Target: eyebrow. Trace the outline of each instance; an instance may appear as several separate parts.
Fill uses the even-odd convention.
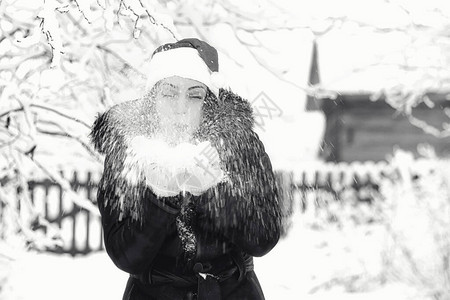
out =
[[[164,82],[164,84],[163,82],[161,86],[163,86],[167,85],[171,87],[177,89],[175,88],[179,88],[173,84],[166,82]]]
[[[202,86],[191,86],[193,87],[189,87],[188,90],[197,89],[195,88],[200,88],[206,91],[206,89]]]

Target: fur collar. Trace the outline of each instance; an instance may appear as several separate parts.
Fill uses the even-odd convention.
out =
[[[147,187],[140,183],[133,184],[117,175],[123,173],[124,163],[130,142],[136,136],[152,137],[156,127],[156,120],[152,118],[154,114],[152,102],[147,99],[138,99],[116,105],[104,113],[99,115],[93,126],[90,138],[96,150],[105,155],[105,166],[100,188],[106,192],[106,199],[111,199],[110,207],[119,209],[122,214],[129,215],[134,219],[139,220],[143,212],[141,200],[148,191]],[[253,144],[247,143],[250,137],[256,135],[253,131],[254,119],[250,103],[246,100],[228,90],[221,89],[218,99],[209,94],[203,106],[203,120],[196,134],[200,141],[209,141],[218,151],[221,160],[231,174],[236,193],[245,193],[246,189],[244,185],[254,176],[251,164],[247,161],[244,167],[246,176],[242,177],[242,173],[236,165],[236,161],[245,161],[246,152],[255,150]]]
[[[132,138],[139,135],[150,137],[152,136],[156,127],[156,120],[152,119],[154,113],[151,101],[144,99],[140,99],[122,103],[114,106],[104,113],[99,115],[93,126],[90,136],[95,149],[102,154],[111,154],[117,152],[117,147],[122,146]],[[207,140],[214,141],[218,136],[229,133],[242,133],[252,129],[254,125],[254,119],[251,106],[248,101],[228,90],[221,89],[218,100],[210,95],[207,98],[203,107],[203,120],[197,133],[198,137],[202,140]]]

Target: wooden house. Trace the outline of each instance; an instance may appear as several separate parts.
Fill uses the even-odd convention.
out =
[[[395,147],[418,154],[418,145],[425,144],[431,145],[439,156],[450,156],[450,137],[437,137],[412,124],[406,115],[394,109],[382,99],[371,100],[371,93],[340,93],[336,99],[319,99],[309,96],[307,100],[307,111],[321,110],[326,118],[326,127],[323,139],[323,143],[319,156],[326,161],[344,162],[361,161],[381,161],[386,159],[388,155],[392,154]],[[422,103],[413,109],[413,116],[437,128],[442,128],[444,123],[449,123],[450,118],[444,111],[450,112],[450,95],[436,93],[427,95],[435,106],[430,107]],[[317,45],[314,44],[309,80],[312,85],[320,83],[320,77],[318,65],[318,56]]]

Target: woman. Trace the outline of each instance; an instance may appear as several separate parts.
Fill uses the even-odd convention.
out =
[[[270,161],[258,136],[253,130],[254,123],[251,107],[248,102],[230,91],[218,87],[218,52],[206,43],[197,39],[185,39],[175,43],[163,45],[156,49],[151,60],[147,95],[141,99],[118,104],[99,116],[94,124],[91,137],[96,149],[105,155],[104,172],[99,186],[97,198],[102,221],[106,251],[118,268],[130,274],[123,299],[265,299],[253,268],[252,257],[265,255],[277,244],[280,234],[280,211],[277,188]]]

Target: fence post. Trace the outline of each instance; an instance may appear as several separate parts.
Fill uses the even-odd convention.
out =
[[[71,216],[73,221],[72,226],[72,244],[70,249],[70,253],[73,257],[77,253],[76,244],[76,222],[77,224],[76,217],[76,213],[79,209],[78,204],[77,206],[74,202],[73,211],[74,212]],[[73,174],[72,182],[71,183],[73,191],[77,191],[79,187],[78,175],[77,171],[74,171]]]
[[[86,237],[85,252],[88,253],[91,251],[89,243],[90,235],[90,217],[91,213],[88,211],[86,211]],[[90,171],[89,173],[88,171],[85,186],[86,184],[86,193],[87,199],[92,200],[91,197],[91,187],[90,183],[91,181],[91,177],[92,175]]]

